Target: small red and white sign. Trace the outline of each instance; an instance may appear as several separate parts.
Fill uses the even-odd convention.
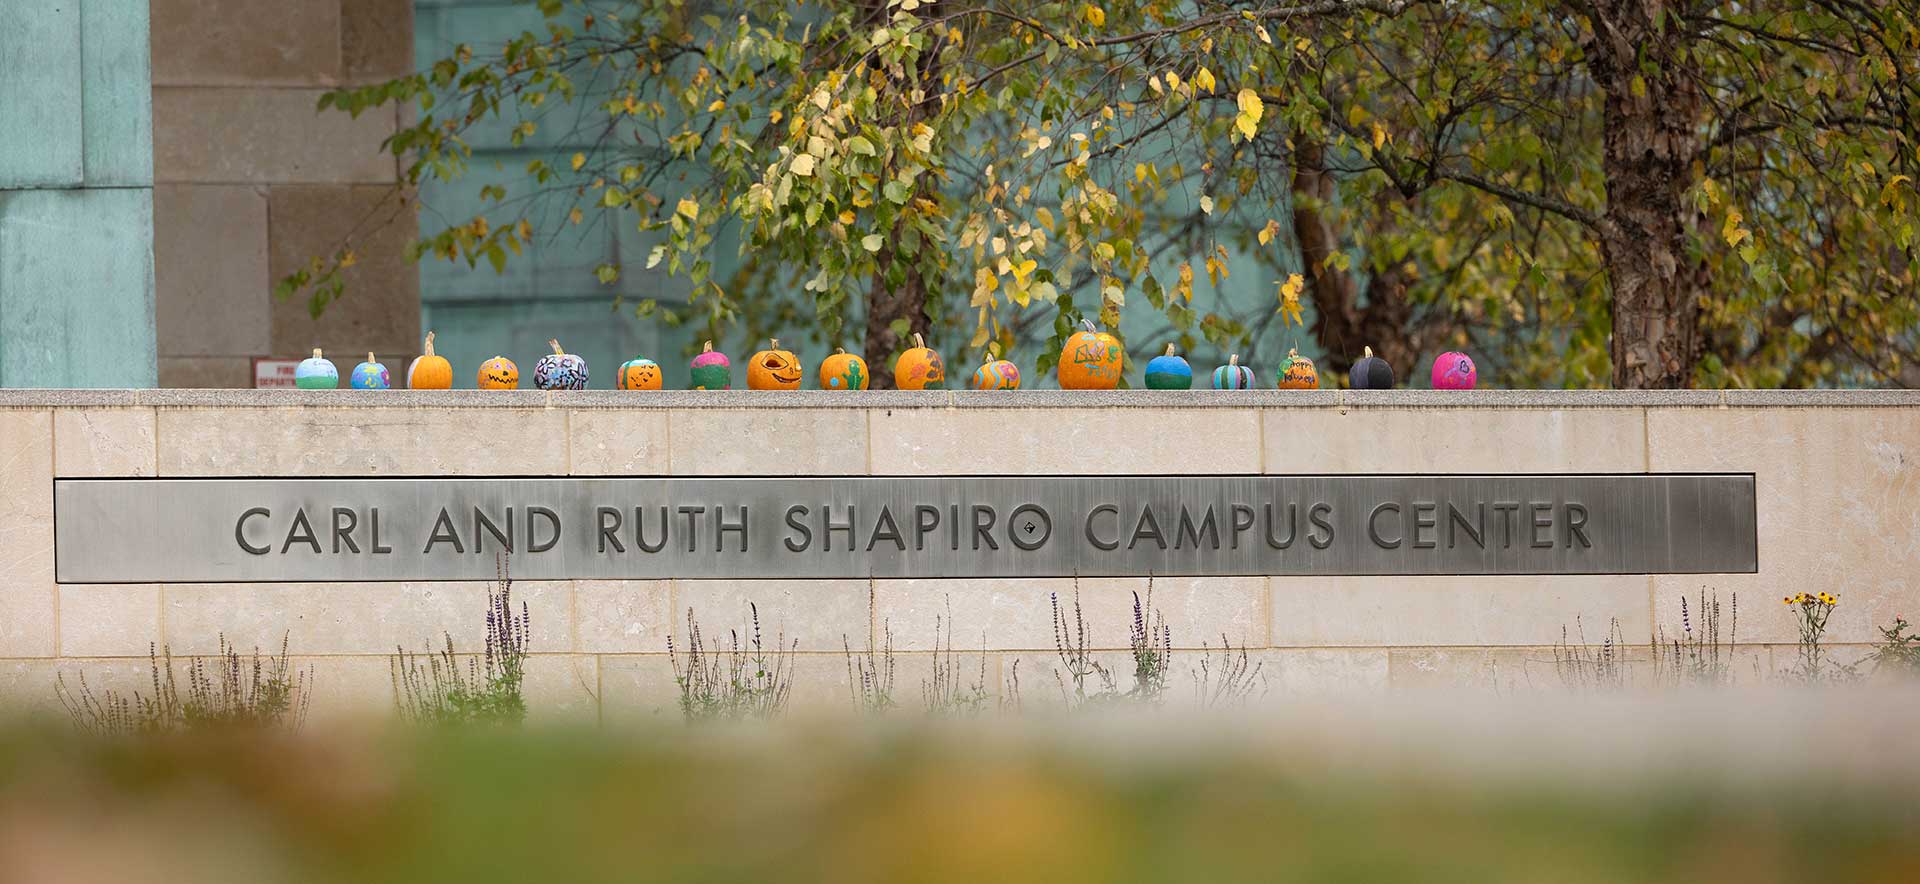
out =
[[[252,362],[254,388],[296,388],[295,374],[299,360],[264,357],[253,357]]]

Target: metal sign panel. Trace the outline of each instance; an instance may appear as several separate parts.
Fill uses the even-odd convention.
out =
[[[62,583],[277,582],[491,579],[497,555],[509,552],[514,575],[525,579],[1278,575],[1602,574],[1756,572],[1755,483],[1752,474],[1653,474],[1649,475],[1110,476],[984,477],[663,478],[60,479],[55,481],[56,572]]]

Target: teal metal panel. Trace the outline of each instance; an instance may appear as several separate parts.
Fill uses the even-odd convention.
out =
[[[82,105],[84,176],[86,186],[149,186],[152,182],[152,119],[149,17],[149,0],[81,0]]]
[[[153,220],[151,191],[143,188],[0,192],[0,385],[11,387],[153,387],[157,380],[152,243]]]
[[[79,186],[83,180],[83,153],[80,0],[7,0],[0,15],[0,189]]]

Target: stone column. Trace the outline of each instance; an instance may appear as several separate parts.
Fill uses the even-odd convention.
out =
[[[8,3],[0,42],[0,152],[0,387],[152,387],[157,372],[154,309],[151,107],[147,0],[41,0],[31,3]]]

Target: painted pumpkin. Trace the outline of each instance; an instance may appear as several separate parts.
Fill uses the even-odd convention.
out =
[[[616,379],[616,388],[623,390],[659,390],[663,388],[663,373],[659,365],[651,360],[643,358],[637,358],[621,364]]]
[[[1063,389],[1112,389],[1118,386],[1124,366],[1124,352],[1121,343],[1113,335],[1097,330],[1090,320],[1082,320],[1082,329],[1069,337],[1061,355],[1058,365],[1058,378]]]
[[[423,354],[415,359],[409,366],[407,374],[407,386],[412,389],[450,389],[452,382],[452,371],[450,363],[445,358],[435,354],[434,341],[434,333],[430,331],[425,336],[423,347]]]
[[[1318,389],[1319,383],[1316,367],[1311,359],[1298,355],[1297,350],[1290,349],[1287,361],[1278,376],[1278,389],[1304,390]]]
[[[789,351],[779,349],[777,339],[770,339],[769,348],[753,354],[748,363],[748,387],[755,390],[798,390],[803,382],[803,370],[795,354]]]
[[[544,390],[581,390],[587,387],[589,374],[586,361],[578,355],[566,353],[556,339],[550,339],[549,344],[553,352],[540,358],[536,363],[534,380],[538,388]]]
[[[376,361],[373,353],[369,352],[366,361],[356,366],[350,377],[350,386],[355,389],[383,390],[391,388],[389,370],[382,364]]]
[[[989,348],[985,361],[972,375],[969,381],[969,388],[976,390],[1014,390],[1019,389],[1021,381],[1019,369],[1015,363],[1002,359],[997,359],[994,351]]]
[[[691,389],[700,390],[724,390],[731,389],[731,371],[730,362],[724,354],[713,350],[712,341],[704,342],[702,352],[694,357],[691,362]]]
[[[827,357],[819,367],[819,384],[822,389],[847,391],[868,389],[870,384],[867,364],[863,358],[837,348],[834,354]]]
[[[1227,365],[1216,368],[1212,377],[1212,385],[1214,389],[1229,390],[1251,389],[1255,382],[1255,376],[1250,367],[1239,364],[1237,354],[1231,354]]]
[[[510,360],[503,356],[497,356],[483,362],[479,368],[475,385],[481,389],[510,390],[518,388],[519,378],[517,366]]]
[[[315,348],[310,358],[301,361],[295,368],[295,386],[302,389],[332,389],[338,387],[339,377],[336,365],[323,357],[321,348]]]
[[[1464,353],[1453,351],[1442,353],[1435,361],[1431,371],[1432,388],[1439,389],[1466,390],[1475,388],[1477,379],[1477,370],[1471,359]]]
[[[1187,389],[1192,386],[1193,374],[1190,364],[1183,358],[1175,354],[1175,345],[1169,343],[1163,355],[1155,357],[1148,362],[1145,371],[1146,386],[1150,389]]]
[[[922,334],[916,333],[912,335],[914,346],[901,353],[894,364],[894,376],[896,388],[904,390],[945,389],[944,364],[939,354],[925,345]]]
[[[1394,386],[1395,378],[1392,367],[1383,359],[1376,357],[1370,347],[1364,347],[1363,357],[1352,365],[1349,375],[1350,385],[1352,389],[1389,389]]]

